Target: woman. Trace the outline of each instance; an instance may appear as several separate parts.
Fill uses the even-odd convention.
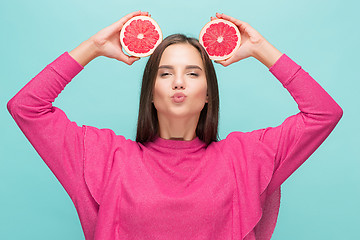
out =
[[[276,223],[280,200],[280,185],[316,150],[332,131],[342,117],[342,109],[314,79],[297,64],[274,47],[247,23],[222,14],[215,16],[231,21],[238,26],[241,33],[242,43],[236,54],[229,59],[218,63],[226,66],[249,57],[254,57],[264,64],[289,92],[299,106],[300,112],[287,118],[281,125],[247,132],[232,132],[223,140],[217,140],[218,112],[219,102],[216,75],[211,61],[197,40],[178,34],[169,36],[158,46],[145,67],[141,92],[138,125],[136,141],[126,139],[110,130],[84,125],[80,127],[68,119],[62,110],[51,105],[64,88],[90,61],[99,56],[114,58],[130,65],[139,59],[125,55],[122,51],[118,37],[123,24],[132,17],[138,15],[150,15],[146,12],[137,11],[127,15],[99,32],[70,52],[66,52],[47,66],[8,102],[8,110],[22,131],[61,183],[71,198],[77,210],[86,239],[270,239]]]

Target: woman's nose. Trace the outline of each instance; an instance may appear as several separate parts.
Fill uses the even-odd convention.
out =
[[[177,84],[179,85],[175,85],[174,89],[184,89],[183,85],[181,84]]]
[[[183,78],[184,77],[179,76],[175,78],[173,84],[173,89],[185,89],[185,82]]]

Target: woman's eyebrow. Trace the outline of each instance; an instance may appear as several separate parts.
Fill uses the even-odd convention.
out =
[[[197,65],[188,65],[184,68],[187,69],[198,69],[202,71],[202,68]],[[171,65],[163,65],[159,66],[159,69],[165,68],[168,69],[173,69],[175,68]]]

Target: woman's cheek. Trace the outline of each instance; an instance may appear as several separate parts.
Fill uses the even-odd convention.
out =
[[[198,91],[197,92],[196,97],[200,102],[204,102],[205,104],[207,93],[207,86],[206,81],[205,79],[205,83],[204,83],[199,86],[197,86]]]
[[[159,111],[163,111],[168,108],[166,107],[169,105],[169,101],[170,99],[167,92],[163,91],[155,90],[154,93],[154,97],[153,99],[155,108]]]

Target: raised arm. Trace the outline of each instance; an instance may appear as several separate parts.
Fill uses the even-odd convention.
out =
[[[122,50],[119,39],[119,33],[124,23],[132,17],[138,15],[150,15],[146,12],[137,11],[127,15],[111,25],[103,29],[71,51],[70,53],[66,52],[49,64],[29,82],[11,99],[7,102],[7,109],[23,133],[41,157],[58,179],[70,196],[73,197],[77,191],[77,187],[83,185],[78,183],[83,180],[84,136],[86,130],[86,126],[80,127],[74,122],[69,120],[64,111],[52,105],[55,100],[68,83],[91,61],[98,56],[104,56],[122,61],[129,65],[139,59],[125,55]]]
[[[300,112],[285,119],[283,123],[276,127],[270,127],[253,131],[252,136],[257,140],[264,144],[265,147],[273,156],[274,167],[270,183],[267,189],[269,195],[280,186],[322,143],[329,135],[335,127],[343,115],[343,110],[325,90],[299,65],[291,59],[285,54],[283,54],[272,45],[247,23],[223,14],[218,14],[217,17],[232,21],[238,26],[241,34],[242,42],[239,49],[233,56],[226,60],[218,62],[224,66],[227,66],[242,59],[249,57],[253,57],[263,63],[288,91],[298,105]],[[256,151],[262,151],[260,148]]]
[[[56,176],[70,196],[74,194],[78,182],[81,178],[83,151],[83,128],[78,126],[75,122],[70,121],[62,110],[51,105],[55,99],[69,82],[84,68],[77,62],[66,52],[47,66],[20,90],[7,104],[7,109],[23,133],[44,161]]]

